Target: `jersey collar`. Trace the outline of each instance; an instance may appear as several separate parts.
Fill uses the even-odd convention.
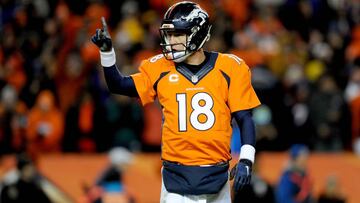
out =
[[[194,73],[188,69],[184,63],[175,63],[175,67],[177,71],[181,74],[192,83],[195,85],[215,67],[215,63],[218,56],[218,53],[214,52],[209,52],[209,60],[195,73]]]

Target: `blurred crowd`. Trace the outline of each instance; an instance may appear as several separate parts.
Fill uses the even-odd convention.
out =
[[[107,19],[117,56],[117,64],[125,74],[135,73],[140,61],[160,52],[158,29],[161,19],[168,6],[176,2],[171,0],[129,0],[121,1],[99,0],[76,1],[66,0],[1,0],[0,21],[0,153],[25,152],[33,156],[49,152],[104,152],[115,146],[122,146],[134,151],[159,151],[160,147],[161,110],[157,104],[142,109],[138,100],[108,93],[99,61],[98,49],[90,42],[90,37],[101,24],[101,15]],[[207,50],[231,53],[243,58],[251,68],[254,86],[263,104],[253,112],[257,128],[257,150],[284,150],[294,143],[305,143],[311,150],[326,151],[352,150],[353,143],[360,137],[360,2],[355,0],[199,0],[197,2],[209,12],[213,26],[210,40],[206,46]]]
[[[246,202],[267,203],[341,203],[350,202],[339,180],[338,176],[333,174],[327,175],[319,192],[315,196],[314,189],[314,181],[311,170],[309,168],[309,160],[310,150],[305,144],[292,144],[287,152],[288,156],[286,165],[281,170],[276,182],[272,184],[262,176],[260,174],[258,170],[258,164],[255,164],[251,183],[243,188],[242,190],[235,194],[233,202],[236,203]]]

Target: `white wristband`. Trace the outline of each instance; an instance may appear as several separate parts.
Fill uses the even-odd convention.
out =
[[[116,56],[114,50],[114,48],[112,48],[112,50],[108,52],[104,52],[100,51],[101,66],[102,65],[104,67],[108,67],[113,66],[116,62]]]
[[[247,159],[251,161],[253,164],[255,160],[255,151],[256,151],[254,147],[252,145],[246,144],[244,146],[243,144],[240,150],[240,153],[239,160],[242,159]]]

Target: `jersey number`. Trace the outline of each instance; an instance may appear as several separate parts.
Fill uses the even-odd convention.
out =
[[[190,113],[190,123],[192,127],[198,130],[203,131],[210,129],[214,125],[215,121],[215,116],[212,110],[214,102],[212,98],[209,94],[205,93],[196,93],[191,99],[191,105],[192,109]],[[178,115],[179,131],[182,132],[187,131],[187,109],[186,94],[184,93],[175,95],[178,103]],[[206,115],[206,121],[202,122],[199,121],[199,115]]]

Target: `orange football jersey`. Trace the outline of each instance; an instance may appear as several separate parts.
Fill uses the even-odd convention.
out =
[[[231,159],[230,148],[230,142],[232,133],[231,122],[231,113],[236,111],[250,109],[261,104],[251,84],[251,73],[245,62],[233,55],[211,52],[208,62],[195,74],[185,67],[165,59],[162,54],[153,57],[147,60],[143,61],[139,68],[139,73],[131,75],[135,83],[136,88],[143,105],[153,102],[157,96],[162,108],[164,118],[162,132],[162,159],[169,161],[177,162],[186,165],[208,165],[230,160]]]

